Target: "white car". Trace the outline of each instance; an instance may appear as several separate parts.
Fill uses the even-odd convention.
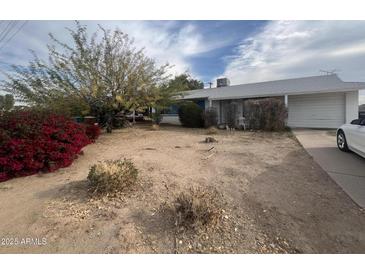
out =
[[[345,124],[340,127],[337,131],[337,145],[340,150],[345,152],[352,151],[356,153],[365,158],[365,118],[361,118],[363,119],[358,119],[354,120],[349,124]]]

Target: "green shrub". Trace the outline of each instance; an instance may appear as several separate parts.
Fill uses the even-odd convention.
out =
[[[118,129],[123,128],[125,125],[126,119],[123,117],[117,116],[116,118],[115,116],[112,122],[113,124],[113,128]]]
[[[155,110],[155,112],[151,114],[151,118],[154,124],[159,125],[161,122],[163,117],[161,111],[159,110]]]
[[[216,108],[210,107],[204,111],[203,117],[204,121],[204,125],[206,128],[213,127],[217,126],[218,122],[218,116]]]
[[[130,160],[125,159],[123,160],[112,160],[101,162],[92,166],[90,170],[87,178],[88,178],[90,188],[88,189],[93,193],[97,193],[104,194],[108,193],[121,192],[126,190],[136,183],[138,174],[138,171],[134,165]]]
[[[283,100],[278,99],[274,98],[266,98],[268,99],[263,99],[249,100],[245,102],[245,115],[248,126],[251,129],[257,130],[276,131],[282,131],[286,129],[285,123],[287,116],[287,109]]]
[[[202,114],[203,112],[202,108],[193,102],[183,102],[185,103],[181,104],[178,111],[179,119],[182,125],[186,127],[190,127],[194,128],[203,127],[204,123]]]
[[[173,204],[173,210],[175,217],[175,222],[178,226],[188,228],[198,228],[199,226],[216,225],[219,220],[222,216],[223,199],[222,198],[218,191],[212,188],[190,188],[187,192],[183,192],[178,195]]]

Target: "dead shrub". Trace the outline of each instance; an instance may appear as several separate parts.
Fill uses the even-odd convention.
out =
[[[210,127],[206,130],[206,134],[210,135],[217,134],[218,133],[218,129],[216,127],[212,126],[213,127]]]
[[[223,203],[222,197],[216,189],[208,188],[190,188],[187,192],[183,192],[178,195],[173,204],[174,205],[173,210],[175,217],[175,223],[178,227],[191,228],[197,228],[203,226],[213,226],[217,224],[219,220],[222,216],[222,207]]]
[[[236,102],[232,102],[228,104],[225,110],[226,122],[226,123],[229,128],[237,128],[238,126],[238,105]]]
[[[218,114],[217,109],[213,107],[210,107],[206,109],[203,114],[204,126],[204,127],[208,128],[217,126],[218,122]]]
[[[278,99],[274,98],[265,98],[267,99],[247,100],[245,103],[245,117],[249,128],[254,130],[277,131],[281,131],[285,130],[285,123],[287,116],[287,109],[283,100]]]
[[[122,192],[128,189],[137,182],[138,171],[134,165],[133,162],[127,159],[122,160],[111,160],[100,162],[96,164],[91,167],[88,176],[89,186],[89,190],[93,193],[105,194],[118,192]]]
[[[153,124],[151,127],[151,130],[156,131],[158,131],[160,128],[161,127],[157,124]]]

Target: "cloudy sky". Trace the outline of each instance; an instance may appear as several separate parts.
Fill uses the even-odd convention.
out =
[[[232,84],[236,84],[306,76],[321,75],[320,70],[330,71],[335,70],[344,81],[365,81],[365,21],[80,21],[86,24],[91,32],[95,31],[98,23],[107,28],[118,28],[135,39],[135,44],[139,47],[144,47],[147,54],[161,64],[168,62],[173,66],[171,73],[181,73],[185,71],[207,83],[214,82],[217,77],[224,76],[230,78]],[[50,42],[48,33],[53,33],[56,37],[65,42],[69,41],[67,27],[73,28],[74,22],[68,21],[0,21],[0,71],[8,71],[10,64],[26,64],[31,58],[30,49],[35,51],[41,58],[45,58],[47,54],[46,44]],[[365,103],[365,93],[361,92],[361,103]]]

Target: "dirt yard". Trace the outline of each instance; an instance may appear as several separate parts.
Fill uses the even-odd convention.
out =
[[[103,134],[96,143],[86,147],[83,154],[69,167],[55,172],[14,179],[0,184],[0,253],[365,253],[365,215],[308,155],[289,133],[220,132],[215,136],[217,143],[202,143],[206,136],[204,129],[188,129],[177,127],[162,127],[160,131],[153,131],[147,126],[115,131],[112,135]],[[172,201],[176,195],[192,186],[213,186],[222,193],[225,201],[224,214],[220,225],[212,229],[193,231],[176,231],[173,221],[161,208]],[[134,189],[120,197],[97,199],[91,197],[87,190],[86,178],[90,166],[100,160],[131,158],[139,170],[139,181]]]

